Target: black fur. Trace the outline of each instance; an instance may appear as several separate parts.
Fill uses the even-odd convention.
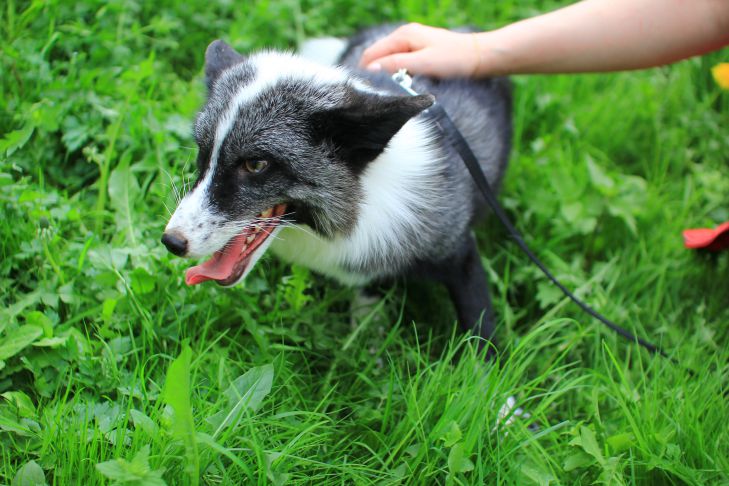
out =
[[[432,105],[434,98],[428,94],[413,97],[393,96],[376,96],[357,94],[352,95],[350,104],[316,114],[313,119],[319,133],[334,142],[338,155],[350,164],[359,174],[367,164],[379,156],[392,138],[410,118]]]

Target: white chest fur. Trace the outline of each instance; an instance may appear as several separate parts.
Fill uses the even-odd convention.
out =
[[[278,233],[277,238],[272,245],[271,250],[279,257],[288,262],[304,266],[322,274],[332,277],[344,284],[353,286],[364,285],[377,275],[368,275],[347,271],[344,267],[348,259],[346,242],[341,239],[328,240],[313,233],[311,228],[304,226],[302,227],[285,227]]]

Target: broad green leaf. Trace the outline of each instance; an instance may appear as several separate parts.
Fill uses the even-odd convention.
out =
[[[137,410],[133,409],[130,412],[135,428],[139,428],[152,437],[156,437],[158,432],[158,427],[156,423],[150,418],[145,414]]]
[[[7,333],[4,337],[0,338],[0,360],[5,360],[15,355],[31,344],[43,334],[43,330],[40,326],[34,325],[23,325],[14,330]]]
[[[40,297],[42,303],[54,309],[57,309],[59,300],[59,296],[56,288],[54,287],[49,286],[40,289],[41,291]]]
[[[619,434],[616,434],[607,438],[606,441],[609,446],[611,451],[615,453],[619,453],[624,451],[628,449],[634,445],[634,438],[633,434],[629,433],[623,433]]]
[[[124,412],[117,402],[105,401],[103,402],[94,404],[92,409],[97,428],[101,431],[105,433],[112,431],[118,426],[120,420],[122,420]]]
[[[4,138],[0,139],[0,156],[3,152],[9,157],[17,150],[22,147],[27,143],[34,131],[34,126],[31,124],[26,124],[23,128],[7,133]]]
[[[42,328],[44,332],[47,337],[51,337],[53,333],[53,323],[51,319],[43,313],[39,311],[30,311],[25,316],[25,320],[26,324],[31,325],[38,326]]]
[[[107,325],[113,315],[115,309],[118,301],[117,299],[108,298],[103,301],[102,308],[102,319]]]
[[[666,446],[675,434],[675,430],[667,426],[662,429],[658,431],[653,434],[653,438],[661,444]]]
[[[622,220],[628,228],[633,235],[637,235],[637,224],[631,208],[627,208],[619,204],[612,204],[607,207],[609,213],[614,216]]]
[[[457,443],[451,449],[448,458],[448,466],[450,474],[463,473],[474,470],[474,464],[465,456],[462,443]]]
[[[88,138],[89,134],[88,126],[79,123],[78,118],[69,115],[63,122],[62,131],[63,129],[62,141],[70,152],[74,151],[81,147]]]
[[[451,421],[445,434],[441,438],[444,442],[445,447],[451,447],[461,440],[462,436],[462,433],[456,421]]]
[[[550,281],[540,281],[537,285],[537,291],[536,298],[539,304],[540,308],[545,309],[559,302],[564,296],[560,289]]]
[[[94,267],[101,269],[110,269],[121,270],[127,263],[129,256],[129,248],[119,248],[104,244],[88,252],[89,260]],[[96,279],[101,283],[103,283],[97,275]],[[110,282],[114,282],[116,278],[115,275]]]
[[[569,472],[573,470],[591,466],[593,464],[596,462],[594,458],[581,450],[575,450],[575,452],[566,458],[564,462],[563,467],[564,471]]]
[[[540,486],[547,486],[557,480],[549,471],[546,471],[536,465],[532,463],[524,463],[520,469],[521,473],[536,484]]]
[[[96,469],[105,477],[119,483],[134,481],[138,478],[136,475],[127,471],[128,466],[126,461],[122,459],[116,459],[96,464]]]
[[[74,282],[72,281],[58,288],[58,294],[60,299],[65,303],[72,303],[76,300],[76,295],[74,292]]]
[[[44,194],[38,191],[27,189],[22,192],[18,198],[18,203],[22,203],[41,200],[44,198]]]
[[[404,451],[404,453],[409,455],[412,457],[416,457],[419,453],[422,447],[422,443],[417,443],[407,447]]]
[[[11,417],[4,415],[0,414],[0,430],[7,432],[11,432],[23,436],[29,436],[33,433],[28,423],[22,423],[17,420],[16,417]]]
[[[152,292],[155,286],[155,279],[148,271],[141,267],[136,267],[132,273],[132,281],[131,286],[133,291],[137,294],[146,294]]]
[[[191,483],[197,485],[199,481],[199,460],[192,409],[190,398],[191,393],[190,382],[190,367],[192,351],[189,346],[185,346],[179,357],[172,362],[168,369],[164,389],[164,401],[173,409],[172,426],[174,435],[184,443],[186,456],[185,470],[190,476]]]
[[[392,475],[396,478],[405,478],[410,472],[410,470],[407,463],[403,463],[399,465],[399,466],[392,470]]]
[[[580,201],[570,203],[562,204],[561,209],[562,214],[567,222],[568,222],[578,231],[583,234],[589,234],[593,232],[596,226],[597,221],[588,211],[584,204]]]
[[[8,173],[0,172],[0,187],[2,187],[10,185],[14,183],[13,177],[9,174]]]
[[[2,394],[1,396],[11,403],[17,408],[19,417],[32,418],[36,416],[36,408],[31,399],[24,393],[20,391],[9,391]]]
[[[96,464],[96,468],[103,476],[114,481],[114,484],[129,486],[167,486],[162,477],[164,469],[152,470],[149,464],[149,454],[150,448],[148,444],[138,451],[131,461],[127,461],[121,458]]]
[[[40,290],[37,289],[24,295],[11,305],[1,311],[5,314],[5,319],[12,319],[21,313],[24,309],[37,303],[40,299]]]
[[[133,206],[140,192],[139,183],[129,167],[131,156],[131,152],[126,152],[122,157],[117,168],[109,175],[108,185],[109,201],[112,207],[117,212],[117,226],[119,230],[126,233],[129,244],[133,246],[136,244],[134,233],[134,213]]]
[[[271,391],[274,373],[273,365],[270,364],[253,368],[234,380],[224,394],[228,400],[227,408],[208,418],[208,422],[216,428],[213,437],[217,437],[223,430],[231,426],[235,426],[244,414],[244,410],[257,411],[265,398]]]
[[[31,460],[22,466],[17,472],[11,483],[11,486],[42,486],[47,484],[46,482],[44,473],[42,469],[35,461]]]
[[[598,478],[597,482],[607,486],[624,486],[625,482],[623,476],[623,470],[625,466],[621,462],[621,456],[616,456],[610,457],[602,464],[602,470]]]
[[[282,486],[288,482],[289,474],[286,473],[279,470],[274,465],[275,461],[282,455],[277,452],[271,452],[265,454],[266,474],[270,482],[274,486]]]
[[[604,458],[601,449],[597,442],[594,431],[589,427],[582,425],[579,430],[579,436],[570,441],[570,445],[575,445],[580,447],[588,454],[597,460],[601,465],[604,464]]]
[[[68,340],[68,336],[58,337],[44,338],[33,343],[32,344],[33,346],[38,347],[45,347],[56,348],[65,345]]]
[[[615,183],[613,180],[591,157],[587,156],[586,159],[586,164],[592,183],[602,193],[608,195],[612,194]]]
[[[679,461],[681,454],[681,449],[679,445],[671,443],[669,443],[666,447],[665,455],[673,461]]]
[[[296,312],[300,311],[313,298],[305,292],[311,284],[310,274],[307,268],[294,264],[291,268],[291,275],[284,278],[285,287],[284,288],[284,297]]]

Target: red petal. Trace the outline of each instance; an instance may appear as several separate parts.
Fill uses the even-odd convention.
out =
[[[729,248],[729,222],[726,222],[713,229],[700,228],[698,229],[688,229],[683,231],[684,244],[686,248],[695,249],[704,248],[713,251],[718,251]]]

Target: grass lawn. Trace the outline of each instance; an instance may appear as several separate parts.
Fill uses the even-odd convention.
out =
[[[710,66],[729,59],[729,50],[661,69],[612,75],[515,77],[515,144],[501,200],[532,246],[563,281],[600,311],[645,338],[658,343],[683,364],[696,370],[696,376],[621,339],[566,301],[492,220],[477,229],[484,264],[492,278],[500,341],[507,344],[497,365],[485,364],[454,326],[454,313],[443,290],[421,282],[396,282],[367,316],[350,324],[351,289],[267,257],[240,288],[183,285],[186,262],[169,255],[158,241],[176,197],[195,177],[191,119],[203,100],[202,59],[207,43],[222,36],[243,52],[263,47],[294,48],[306,36],[350,34],[361,26],[402,19],[452,26],[471,24],[487,29],[567,3],[551,1],[385,0],[115,1],[6,0],[0,8],[0,475],[0,484],[260,484],[729,484],[729,255],[701,255],[683,249],[680,230],[729,220],[729,92],[721,92],[710,76]],[[532,418],[496,428],[499,408],[511,394]]]

